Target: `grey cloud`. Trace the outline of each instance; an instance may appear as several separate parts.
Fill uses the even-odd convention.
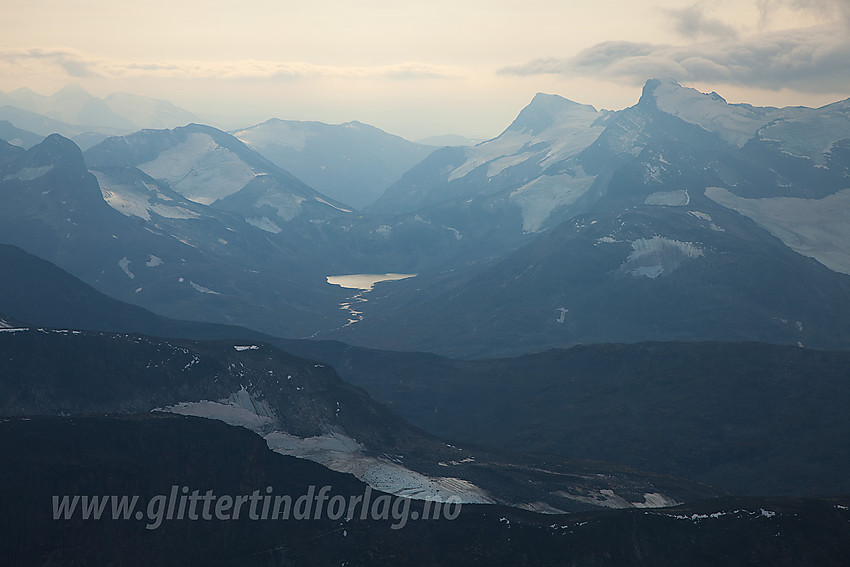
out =
[[[679,9],[668,9],[664,11],[673,19],[673,28],[680,35],[687,38],[693,38],[705,36],[724,39],[738,37],[738,32],[734,27],[718,19],[707,16],[707,10],[704,4],[695,4]]]
[[[16,49],[4,50],[0,53],[10,64],[25,65],[32,62],[38,62],[42,64],[59,66],[70,76],[76,78],[84,78],[98,75],[92,62],[88,60],[75,51],[63,49],[54,49],[32,48],[30,49]]]
[[[756,0],[756,5],[760,14],[759,24],[763,27],[769,23],[778,9],[785,7],[800,11],[813,13],[822,19],[830,19],[840,21],[850,30],[850,3],[846,0]]]
[[[837,26],[822,26],[813,28],[776,32],[743,39],[708,42],[685,46],[659,45],[625,42],[607,42],[598,44],[572,57],[538,59],[522,64],[503,68],[498,73],[508,75],[561,74],[567,76],[595,77],[620,81],[627,80],[639,85],[648,77],[673,78],[680,81],[713,82],[771,89],[789,88],[804,92],[836,93],[850,91],[850,38]]]

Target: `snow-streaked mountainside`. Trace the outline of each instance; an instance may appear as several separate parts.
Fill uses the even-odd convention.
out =
[[[468,272],[434,281],[420,274],[416,282],[370,293],[369,301],[358,306],[362,318],[357,324],[318,336],[354,344],[392,350],[433,352],[461,358],[497,357],[587,343],[658,341],[759,341],[822,348],[845,349],[850,345],[850,278],[790,249],[753,222],[699,194],[686,205],[642,205],[618,212],[579,215],[506,256]]]
[[[659,110],[714,133],[727,142],[740,148],[751,140],[776,143],[781,150],[793,156],[806,157],[821,165],[835,142],[847,138],[850,127],[850,102],[842,101],[816,109],[800,107],[781,108],[757,107],[747,104],[730,104],[716,93],[705,94],[690,88],[684,88],[673,82],[650,81],[649,86]]]
[[[744,104],[730,105],[726,100],[716,93],[705,94],[690,88],[684,88],[673,82],[654,81],[649,83],[652,95],[659,110],[714,133],[727,142],[738,147],[743,147],[762,127],[783,115],[783,111],[773,108],[759,108]]]
[[[532,158],[542,168],[572,156],[578,151],[585,148],[597,138],[604,128],[598,121],[606,114],[588,105],[581,105],[555,95],[537,94],[529,105],[519,115],[506,131],[496,138],[469,149],[466,153],[466,162],[449,172],[448,181],[463,177],[479,167],[487,165],[487,179],[496,176],[508,167],[520,164]],[[536,147],[541,144],[549,144],[543,153]],[[538,154],[543,154],[542,160]]]
[[[493,196],[497,195],[521,209],[523,228],[527,233],[539,231],[551,213],[558,208],[572,204],[588,191],[594,179],[593,175],[587,175],[578,164],[553,179],[541,179],[543,172],[555,164],[564,162],[592,143],[604,129],[604,119],[610,113],[576,103],[555,95],[538,94],[501,135],[494,139],[469,148],[448,148],[435,152],[431,161],[440,172],[430,173],[426,182],[420,173],[412,171],[386,191],[370,210],[377,212],[403,213],[416,211],[446,201],[460,199],[486,201],[490,207]],[[567,190],[557,190],[562,184]]]
[[[835,271],[850,274],[850,188],[819,199],[807,199],[795,197],[780,197],[749,199],[737,196],[725,188],[708,187],[705,194],[714,201],[753,220],[798,253],[815,259],[825,266]]]
[[[335,125],[313,122],[272,119],[261,124],[233,132],[235,136],[282,168],[292,173],[317,190],[335,199],[360,209],[374,202],[389,185],[398,180],[404,172],[427,156],[435,147],[411,142],[366,124],[351,122]]]
[[[173,190],[166,181],[156,180],[134,167],[107,166],[89,172],[78,147],[63,137],[54,134],[27,151],[13,148],[0,162],[0,192],[5,206],[0,211],[0,241],[20,247],[52,262],[108,294],[164,313],[189,319],[248,324],[271,331],[299,336],[312,334],[317,326],[346,321],[335,309],[341,292],[323,284],[327,254],[310,236],[311,220],[322,214],[344,214],[283,171],[277,179],[284,188],[290,183],[314,198],[315,207],[302,203],[302,209],[317,214],[298,221],[299,226],[271,241],[268,232],[256,228],[241,215],[193,202]],[[263,163],[263,158],[244,148],[248,155]]]
[[[445,501],[453,496],[466,503],[498,503],[525,509],[552,513],[604,508],[658,507],[717,494],[714,490],[692,483],[621,470],[616,467],[510,455],[449,444],[407,424],[356,387],[344,383],[329,366],[287,354],[265,343],[226,340],[207,342],[59,329],[14,328],[0,330],[0,354],[12,356],[11,371],[0,376],[0,415],[86,415],[108,413],[141,413],[155,410],[216,420],[249,429],[261,437],[272,451],[318,462],[333,470],[349,473],[378,490],[420,500]]]
[[[424,217],[439,207],[471,208],[483,211],[503,210],[508,217],[520,216],[523,232],[537,233],[553,227],[570,216],[595,210],[612,210],[645,202],[651,195],[676,194],[684,190],[701,193],[708,187],[719,187],[746,198],[786,197],[823,198],[847,188],[850,165],[850,102],[842,101],[816,109],[802,107],[764,108],[743,104],[729,104],[717,93],[704,94],[671,81],[649,80],[637,105],[618,112],[598,111],[553,95],[538,94],[499,137],[471,148],[449,148],[438,151],[387,190],[370,211],[399,213],[415,211]],[[825,255],[834,255],[842,240],[839,234],[829,242],[820,239],[794,248],[817,259],[820,245]],[[793,231],[793,218],[777,221],[788,229],[774,232],[778,235]]]
[[[229,134],[197,124],[170,130],[146,130],[106,140],[85,152],[90,177],[65,150],[52,154],[59,141],[52,137],[28,152],[4,145],[2,189],[6,194],[4,239],[57,263],[100,289],[163,313],[249,326],[269,333],[341,339],[365,346],[434,350],[458,356],[499,355],[590,341],[677,340],[759,340],[833,348],[847,347],[845,288],[848,268],[846,191],[850,186],[850,105],[846,100],[820,108],[763,108],[728,103],[715,93],[704,94],[671,81],[649,80],[635,105],[618,112],[603,111],[553,95],[538,94],[499,137],[473,147],[441,147],[413,166],[364,213],[319,192]],[[273,121],[239,133],[259,145],[282,139],[288,149],[308,150],[317,130],[389,136],[359,124],[332,126]],[[381,283],[364,295],[328,284],[328,275],[418,273],[416,279]],[[784,298],[791,276],[798,286],[793,298]]]
[[[847,101],[818,108],[761,108],[730,104],[714,93],[707,95],[669,81],[650,80],[636,105],[616,113],[599,113],[562,99],[538,95],[501,137],[472,148],[439,150],[403,177],[375,206],[406,207],[425,218],[451,210],[477,211],[493,220],[500,209],[503,232],[539,234],[511,255],[433,284],[420,274],[416,286],[397,286],[363,305],[360,323],[325,336],[365,345],[408,350],[429,350],[460,356],[489,356],[585,342],[712,339],[717,340],[760,340],[846,349],[849,337],[844,314],[850,307],[847,248],[848,204],[843,194],[850,185],[850,127]],[[384,333],[409,319],[414,312],[418,324],[401,335]],[[789,292],[790,279],[799,287]],[[465,230],[463,220],[452,225]]]
[[[172,130],[144,130],[127,136],[111,138],[86,152],[86,161],[92,169],[117,168],[135,168],[147,175],[166,184],[189,200],[208,206],[244,191],[254,193],[253,199],[232,199],[240,202],[240,212],[247,218],[267,216],[273,221],[290,221],[302,212],[316,219],[351,212],[347,207],[323,196],[287,172],[279,168],[230,135],[211,127],[194,124]],[[249,190],[259,184],[265,188],[259,193]],[[264,216],[263,211],[272,211]]]
[[[209,134],[196,132],[188,134],[185,140],[172,147],[161,152],[154,159],[138,165],[139,169],[152,177],[166,181],[188,199],[207,205],[238,191],[258,174],[232,151],[219,145]]]
[[[152,220],[152,215],[172,219],[185,219],[198,218],[203,214],[194,207],[195,203],[179,194],[167,185],[143,174],[134,175],[132,171],[116,169],[107,169],[103,171],[92,171],[97,181],[104,199],[109,206],[128,217],[137,217],[148,221]]]

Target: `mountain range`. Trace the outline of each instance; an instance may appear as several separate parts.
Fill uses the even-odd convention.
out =
[[[166,128],[197,121],[197,117],[190,112],[180,108],[165,100],[157,99],[124,93],[113,93],[102,99],[90,94],[78,85],[70,84],[51,95],[43,95],[26,88],[19,89],[8,93],[0,93],[0,106],[11,106],[69,124],[118,132],[126,132],[146,128]],[[55,130],[44,134],[55,133]]]
[[[383,349],[432,351],[457,357],[502,356],[583,343],[652,340],[753,340],[831,349],[846,348],[849,331],[846,185],[850,169],[848,102],[819,108],[764,108],[729,104],[715,93],[705,94],[669,82],[651,80],[636,105],[618,112],[602,111],[552,95],[537,95],[500,136],[476,146],[439,148],[409,170],[364,212],[319,192],[229,134],[203,124],[110,137],[84,153],[52,137],[22,153],[10,148],[3,162],[2,192],[8,195],[3,240],[45,257],[110,295],[186,319],[241,324],[280,336],[331,338]],[[341,133],[392,140],[413,159],[420,148],[364,125],[324,125],[271,121],[237,133],[262,149],[299,146],[304,168],[318,155],[307,140],[346,140]],[[370,290],[346,290],[326,283],[328,275],[387,272],[418,275]],[[69,163],[63,175],[87,186],[60,200],[43,185],[58,183],[51,159]],[[91,216],[81,236],[73,227],[82,211]],[[376,160],[374,152],[353,159],[363,170]],[[34,198],[43,202],[37,215],[30,209]],[[20,220],[36,216],[44,226]]]
[[[0,450],[13,457],[1,474],[9,506],[0,546],[13,563],[108,563],[151,547],[162,564],[191,562],[179,546],[189,539],[221,564],[445,564],[445,552],[457,550],[455,564],[840,564],[846,554],[846,491],[848,346],[850,342],[850,192],[850,101],[815,108],[758,108],[656,79],[646,82],[637,104],[619,111],[600,110],[553,95],[537,94],[500,136],[476,145],[426,148],[357,122],[337,126],[276,120],[227,134],[159,101],[117,95],[100,100],[73,86],[47,98],[25,90],[0,96],[0,211]],[[40,507],[58,493],[153,494],[178,482],[246,494],[274,483],[294,492],[317,482],[337,486],[346,498],[366,490],[420,502],[459,498],[465,509],[458,521],[414,522],[401,535],[381,521],[326,521],[276,526],[245,523],[183,524],[150,534],[129,523],[57,523]],[[314,541],[334,550],[311,556]]]
[[[671,82],[648,81],[638,104],[617,113],[603,112],[553,96],[538,95],[501,136],[472,148],[448,148],[434,152],[389,188],[371,210],[406,211],[434,223],[444,214],[453,214],[452,225],[466,238],[478,223],[499,234],[506,252],[471,269],[441,274],[431,286],[427,276],[370,295],[362,323],[323,336],[366,346],[406,350],[423,350],[464,357],[515,354],[578,343],[647,340],[756,340],[846,349],[848,296],[847,197],[850,120],[847,100],[818,109],[775,109],[727,104],[718,94],[703,94]]]

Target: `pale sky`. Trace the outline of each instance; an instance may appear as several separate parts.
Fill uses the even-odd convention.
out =
[[[272,117],[337,123],[356,119],[410,139],[450,133],[483,139],[498,135],[537,92],[553,93],[600,108],[619,109],[636,103],[644,80],[655,76],[672,77],[684,85],[719,93],[730,101],[764,105],[820,105],[850,97],[850,0],[599,0],[575,2],[560,0],[431,0],[423,3],[400,0],[339,1],[231,0],[2,0],[0,7],[0,92],[26,87],[48,95],[73,82],[97,96],[125,92],[166,99],[201,116],[230,117],[229,126],[247,126]]]

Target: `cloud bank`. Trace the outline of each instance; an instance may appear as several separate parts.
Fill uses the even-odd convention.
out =
[[[689,82],[708,82],[771,89],[788,88],[802,92],[817,93],[834,93],[850,91],[850,35],[844,21],[840,23],[761,34],[745,38],[733,38],[703,42],[682,46],[616,41],[599,43],[569,58],[542,58],[500,69],[499,74],[522,76],[556,74],[571,77],[579,76],[621,81],[625,79],[639,85],[649,77],[669,78]]]
[[[465,70],[456,67],[417,62],[407,62],[378,66],[336,66],[307,63],[254,60],[218,61],[191,61],[179,60],[169,61],[131,62],[92,58],[75,50],[60,48],[0,49],[0,72],[54,73],[60,71],[73,78],[99,77],[112,78],[245,79],[294,80],[305,78],[391,79],[398,80],[433,79],[449,79],[464,76]]]

